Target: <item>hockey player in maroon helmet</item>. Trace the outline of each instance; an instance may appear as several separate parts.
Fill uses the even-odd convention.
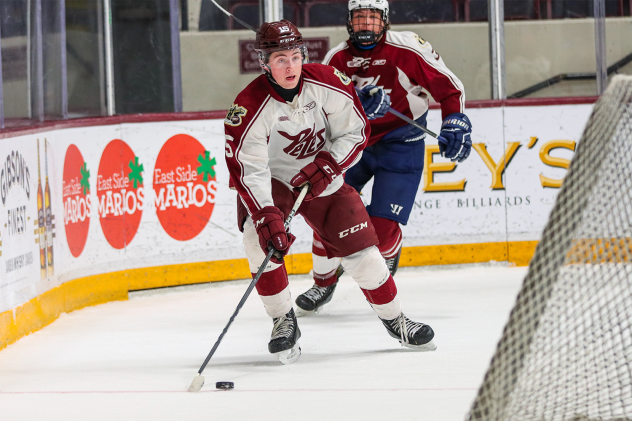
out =
[[[439,142],[440,151],[444,157],[460,162],[468,157],[471,147],[471,124],[464,112],[464,88],[460,81],[446,66],[442,59],[429,43],[412,32],[397,32],[389,30],[389,6],[387,0],[349,0],[347,26],[350,39],[330,50],[322,62],[334,67],[352,79],[357,88],[361,89],[360,98],[365,111],[371,122],[371,137],[360,161],[347,171],[344,181],[360,192],[370,179],[374,179],[371,202],[367,209],[379,240],[379,249],[393,275],[397,271],[402,245],[402,232],[399,224],[407,224],[424,168],[425,134],[392,114],[386,114],[389,106],[425,126],[428,107],[427,90],[441,106],[443,121]],[[315,233],[313,244],[313,260],[314,286],[296,298],[298,308],[308,312],[316,311],[331,299],[342,270],[339,259],[329,259],[321,240]]]
[[[274,322],[268,349],[284,363],[295,361],[300,355],[298,344],[300,333],[293,308],[283,256],[287,254],[295,237],[285,231],[283,222],[295,201],[301,186],[309,182],[310,190],[298,211],[319,236],[330,257],[340,259],[346,270],[358,284],[389,333],[406,346],[424,349],[434,349],[432,328],[424,324],[411,321],[403,315],[395,284],[377,247],[377,236],[358,193],[344,182],[343,175],[360,157],[370,135],[370,126],[350,78],[331,67],[319,64],[307,64],[308,54],[299,31],[292,23],[286,20],[264,24],[257,33],[256,48],[264,72],[237,96],[225,119],[226,159],[230,174],[238,194],[238,220],[251,273],[257,272],[271,245],[277,250],[277,255],[266,267],[256,286],[266,311]]]

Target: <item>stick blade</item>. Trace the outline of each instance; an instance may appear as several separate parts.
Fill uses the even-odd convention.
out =
[[[201,374],[197,374],[193,380],[191,384],[188,389],[189,392],[198,392],[200,391],[204,384],[204,378]]]

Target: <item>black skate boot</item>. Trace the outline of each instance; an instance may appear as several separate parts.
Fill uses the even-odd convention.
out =
[[[296,317],[293,308],[288,313],[278,318],[273,319],[274,325],[270,341],[268,345],[269,352],[276,355],[282,364],[289,364],[294,362],[301,356],[301,350],[297,340],[301,337],[301,333],[297,323]]]
[[[401,246],[397,254],[397,255],[392,258],[388,259],[385,259],[386,264],[391,275],[392,276],[394,276],[398,268],[401,254]]]
[[[336,275],[337,278],[335,283],[326,287],[321,287],[315,284],[308,290],[304,293],[298,296],[295,302],[298,308],[297,313],[298,317],[314,312],[318,312],[320,308],[330,301],[332,298],[338,282],[344,271],[341,265],[337,270]]]
[[[409,319],[402,313],[398,317],[392,320],[386,320],[380,319],[386,328],[390,336],[399,340],[402,346],[416,349],[422,351],[434,351],[437,347],[432,341],[434,333],[431,327],[422,323],[416,322]]]

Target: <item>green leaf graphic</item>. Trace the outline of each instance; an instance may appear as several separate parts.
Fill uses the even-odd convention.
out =
[[[87,168],[87,164],[85,161],[80,169],[81,175],[80,185],[82,186],[84,196],[90,189],[89,180],[90,176],[90,172]]]
[[[139,158],[134,156],[134,160],[130,161],[129,166],[131,170],[129,174],[129,180],[134,182],[132,187],[137,188],[138,185],[143,183],[143,179],[142,172],[145,172],[142,164],[139,165]]]
[[[204,155],[200,154],[197,159],[201,164],[197,169],[198,174],[202,174],[203,181],[208,181],[209,177],[215,177],[215,171],[213,167],[217,163],[215,158],[210,159],[210,152],[205,150]]]

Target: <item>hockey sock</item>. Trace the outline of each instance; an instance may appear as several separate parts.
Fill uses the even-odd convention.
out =
[[[385,259],[390,259],[396,256],[402,244],[402,233],[398,222],[389,219],[373,216],[370,217],[370,218],[378,237],[379,243],[378,248],[380,252]]]
[[[326,287],[334,284],[337,280],[336,272],[340,264],[341,258],[328,258],[324,247],[319,236],[314,232],[312,249],[313,265],[313,277],[316,284],[321,287]]]
[[[257,283],[256,288],[268,315],[273,318],[280,317],[288,312],[292,307],[291,295],[289,287],[288,276],[284,265],[268,272],[264,272]],[[252,273],[253,277],[256,275]]]
[[[285,289],[289,284],[288,277],[285,266],[284,264],[272,270],[263,273],[256,285],[257,292],[261,296],[271,296],[277,294]],[[252,273],[253,278],[257,274]]]
[[[397,292],[396,284],[390,275],[388,281],[381,286],[374,290],[362,290],[378,317],[384,320],[391,320],[399,316],[401,312],[401,306]]]
[[[371,304],[383,305],[393,301],[397,294],[397,289],[393,278],[389,275],[388,280],[384,284],[377,288],[372,290],[369,290],[362,288],[362,291],[367,299]]]

